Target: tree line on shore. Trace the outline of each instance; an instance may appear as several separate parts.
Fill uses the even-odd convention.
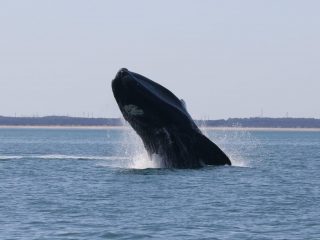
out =
[[[310,118],[270,118],[255,117],[251,118],[234,118],[215,120],[194,120],[199,126],[216,127],[240,127],[273,128],[320,128],[320,119]],[[57,116],[35,117],[10,117],[0,116],[0,126],[121,126],[125,125],[125,121],[120,118],[91,118],[77,117]]]

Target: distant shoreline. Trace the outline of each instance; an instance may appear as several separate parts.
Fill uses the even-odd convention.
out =
[[[234,118],[211,120],[210,119],[204,120],[194,120],[197,125],[210,129],[225,130],[245,130],[258,131],[268,130],[277,131],[281,130],[290,131],[318,131],[320,128],[320,119],[312,118],[278,118],[256,117],[250,118]],[[33,117],[12,117],[0,116],[0,127],[5,128],[11,127],[26,128],[66,128],[99,129],[111,129],[124,128],[128,126],[122,118],[83,118],[79,117],[57,116]]]
[[[129,126],[86,126],[66,125],[62,126],[54,125],[49,125],[45,126],[41,125],[35,126],[37,125],[0,125],[0,129],[53,129],[51,130],[58,129],[56,130],[63,129],[72,129],[77,130],[75,129],[90,130],[106,130],[113,129],[117,130],[126,129],[131,129],[131,127]],[[223,131],[273,131],[282,132],[286,131],[293,132],[320,132],[320,128],[299,128],[267,127],[212,127],[208,126],[210,127],[199,127],[202,129],[212,130]]]

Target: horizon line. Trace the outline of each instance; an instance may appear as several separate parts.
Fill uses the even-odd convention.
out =
[[[47,118],[51,117],[64,118],[69,118],[88,119],[124,119],[122,116],[118,117],[97,117],[92,115],[84,116],[80,116],[60,115],[56,115],[52,114],[54,115],[45,115],[41,116],[37,115],[33,115],[27,116],[29,115],[14,116],[10,116],[0,115],[0,118]],[[216,119],[210,118],[191,118],[198,121],[204,121],[219,120],[238,119],[313,119],[320,120],[320,118],[312,117],[291,117],[287,116],[283,117],[279,117],[261,116],[251,116],[247,117],[238,117],[218,118],[214,118]]]

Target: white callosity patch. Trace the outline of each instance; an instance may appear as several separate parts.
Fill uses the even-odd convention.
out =
[[[125,104],[124,109],[127,114],[136,116],[138,115],[142,115],[144,114],[143,110],[138,107],[138,106],[131,104],[127,105],[126,106]]]

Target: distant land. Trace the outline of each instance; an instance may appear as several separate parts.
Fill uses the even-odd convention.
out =
[[[214,127],[231,127],[254,128],[320,128],[320,119],[310,118],[273,118],[254,117],[250,118],[234,118],[215,120],[194,120],[199,126]],[[76,126],[80,127],[93,126],[103,127],[114,126],[124,126],[124,121],[120,118],[89,118],[77,117],[57,116],[35,117],[10,117],[0,116],[0,126]]]

